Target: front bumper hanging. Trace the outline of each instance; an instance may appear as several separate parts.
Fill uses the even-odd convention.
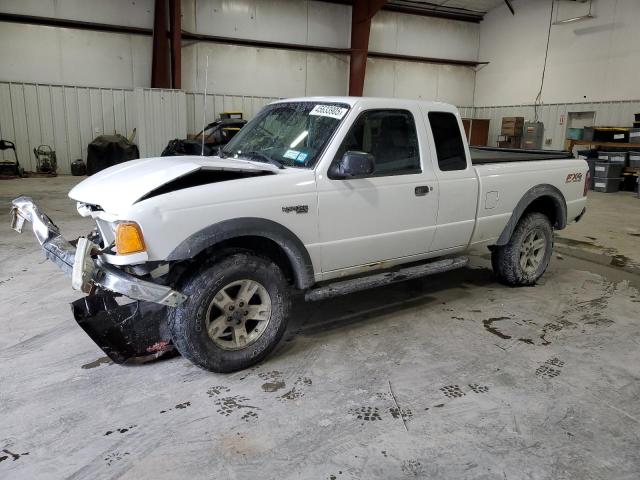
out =
[[[75,289],[89,292],[92,285],[111,292],[118,293],[135,300],[142,300],[172,307],[179,305],[186,300],[186,296],[166,286],[143,280],[102,261],[100,257],[92,258],[92,247],[98,247],[81,237],[78,242],[78,249],[62,236],[59,229],[46,214],[42,213],[31,198],[23,196],[12,200],[11,227],[21,234],[25,220],[32,223],[34,233],[43,250],[46,257],[60,267],[65,274],[72,276],[72,285]]]
[[[27,197],[20,197],[12,201],[11,227],[21,234],[25,220],[32,223],[34,233],[46,257],[60,267],[63,272],[71,277],[73,288],[90,294],[72,303],[72,310],[75,320],[100,348],[116,363],[122,363],[133,357],[147,361],[158,357],[172,350],[166,322],[168,309],[184,302],[188,297],[168,287],[140,279],[102,261],[99,256],[94,257],[93,252],[98,247],[86,238],[78,238],[77,246],[73,245],[62,236],[58,227]],[[135,301],[123,304],[117,302],[118,293]]]
[[[167,307],[156,303],[136,301],[123,305],[119,305],[113,295],[106,292],[95,295],[90,295],[75,301],[71,305],[74,318],[87,335],[116,363],[121,364],[136,356],[139,361],[148,361],[159,357],[173,350],[167,326]]]

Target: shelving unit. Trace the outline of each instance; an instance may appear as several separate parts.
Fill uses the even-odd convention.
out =
[[[624,148],[636,149],[640,150],[640,143],[630,143],[608,142],[602,142],[586,140],[579,140],[565,139],[565,150],[572,152],[575,146],[588,146],[591,148],[597,147]],[[636,167],[625,167],[623,171],[623,176],[629,176],[640,177],[640,168]]]

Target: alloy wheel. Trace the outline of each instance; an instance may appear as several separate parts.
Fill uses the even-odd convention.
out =
[[[264,286],[257,281],[245,279],[232,282],[220,289],[213,298],[208,308],[206,316],[206,326],[208,335],[215,344],[224,350],[237,350],[247,347],[260,338],[266,329],[271,318],[271,298]]]

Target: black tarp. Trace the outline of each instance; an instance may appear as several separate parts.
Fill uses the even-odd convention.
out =
[[[137,145],[130,142],[123,135],[103,135],[95,138],[88,146],[87,161],[87,175],[91,175],[111,166],[131,160],[139,158],[139,151]]]

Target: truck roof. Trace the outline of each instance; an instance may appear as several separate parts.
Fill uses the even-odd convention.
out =
[[[383,106],[415,104],[432,109],[436,108],[446,111],[453,111],[457,112],[459,110],[454,105],[443,102],[411,99],[383,97],[365,97],[343,96],[314,96],[312,97],[303,97],[289,98],[278,100],[272,103],[297,102],[315,102],[342,103],[350,105],[352,107],[359,102],[363,102],[379,104]]]

